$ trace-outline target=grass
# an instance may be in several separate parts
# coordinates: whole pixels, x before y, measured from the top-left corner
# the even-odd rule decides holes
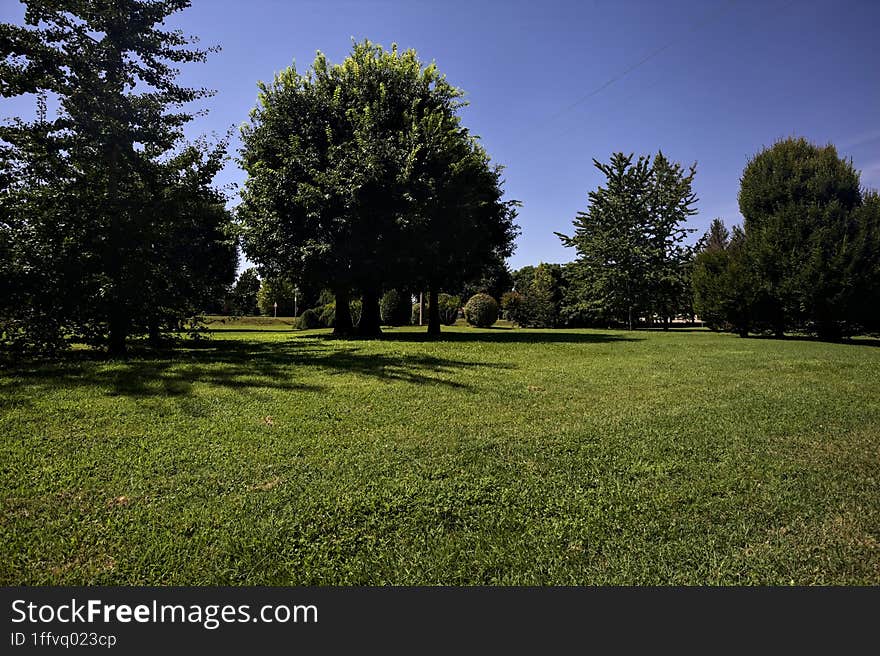
[[[218,322],[212,339],[162,354],[139,354],[126,361],[108,361],[80,351],[56,363],[15,363],[0,370],[2,499],[0,584],[880,584],[880,350],[869,340],[854,344],[744,339],[701,331],[657,332],[445,329],[442,341],[430,343],[418,329],[391,329],[382,341],[329,340],[324,331],[294,333],[282,322]]]

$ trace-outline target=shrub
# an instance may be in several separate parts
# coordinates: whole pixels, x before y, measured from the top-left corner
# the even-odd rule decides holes
[[[501,300],[501,307],[503,311],[505,319],[518,323],[521,321],[521,311],[524,301],[524,296],[516,291],[511,291],[503,294]]]
[[[324,327],[332,328],[335,327],[336,310],[336,306],[335,302],[330,302],[319,309],[319,315],[321,323]],[[357,326],[360,320],[362,309],[362,304],[360,300],[352,300],[349,305],[352,319],[352,325]]]
[[[335,324],[335,302],[329,302],[319,309],[319,316],[322,327],[334,328]]]
[[[298,320],[298,329],[308,330],[322,327],[323,324],[322,319],[314,309],[308,309],[302,313]]]
[[[441,323],[445,325],[453,325],[456,321],[458,317],[458,312],[461,305],[461,300],[459,296],[450,295],[442,293],[438,295],[438,304]]]
[[[355,328],[359,325],[362,313],[362,300],[357,299],[350,301],[349,305],[352,320],[352,324]]]
[[[411,310],[410,295],[407,293],[403,293],[395,289],[386,292],[380,300],[380,314],[383,325],[395,326],[408,325],[411,321]]]
[[[465,306],[464,311],[467,322],[472,325],[477,327],[486,328],[491,326],[498,320],[498,305],[494,298],[486,294],[480,293],[471,297]]]

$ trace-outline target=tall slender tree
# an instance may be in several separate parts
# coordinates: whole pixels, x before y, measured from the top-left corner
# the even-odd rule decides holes
[[[557,233],[565,246],[576,248],[578,252],[577,267],[578,271],[577,302],[573,303],[585,311],[606,319],[622,321],[631,330],[646,302],[651,250],[648,238],[649,214],[648,198],[651,180],[650,158],[642,156],[633,162],[633,154],[614,153],[608,165],[593,159],[595,167],[606,177],[606,185],[588,193],[590,203],[587,212],[578,212],[574,222],[575,232],[571,237]]]

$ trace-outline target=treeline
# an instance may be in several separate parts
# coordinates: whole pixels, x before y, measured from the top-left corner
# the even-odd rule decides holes
[[[699,318],[714,328],[738,333],[804,331],[830,339],[880,329],[880,202],[876,193],[861,188],[859,173],[830,146],[819,148],[802,139],[785,139],[756,155],[745,167],[738,196],[744,224],[729,231],[719,220],[695,245],[688,243],[688,218],[696,213],[695,166],[682,166],[660,153],[646,157],[614,153],[608,162],[593,161],[605,182],[588,194],[587,207],[574,218],[572,235],[557,235],[577,256],[566,265],[544,264],[511,272],[505,263],[514,248],[518,202],[504,199],[502,171],[461,121],[462,93],[432,64],[424,66],[414,51],[357,42],[346,60],[333,65],[320,53],[304,73],[290,66],[259,87],[257,103],[243,129],[238,161],[246,173],[240,204],[230,212],[227,198],[211,181],[227,160],[226,142],[186,141],[182,130],[195,115],[183,108],[211,93],[177,85],[178,64],[203,61],[213,49],[196,49],[191,38],[162,28],[166,17],[189,6],[188,0],[77,3],[25,0],[25,25],[0,25],[0,95],[36,97],[35,119],[13,118],[0,125],[0,344],[47,352],[81,341],[120,355],[133,336],[156,343],[203,312],[252,313],[306,314],[301,323],[330,326],[339,335],[379,336],[382,326],[413,322],[412,296],[423,292],[429,335],[462,314],[474,325],[491,325],[499,314],[526,327],[669,325],[676,318]],[[235,278],[240,248],[256,266]]]
[[[559,235],[564,243],[576,249],[578,258],[564,265],[544,264],[515,272],[513,290],[501,297],[505,316],[525,327],[669,325],[672,319],[699,320],[714,330],[773,335],[796,332],[833,340],[852,335],[880,333],[880,195],[861,186],[859,172],[830,145],[819,147],[799,137],[780,140],[748,161],[741,179],[739,203],[744,223],[729,230],[719,218],[694,245],[685,244],[685,222],[697,201],[691,189],[696,167],[685,169],[659,154],[655,158],[613,155],[609,164],[595,162],[607,182],[589,194],[589,208],[576,216],[574,236]]]
[[[511,272],[501,260],[490,261],[476,277],[437,300],[444,317],[454,317],[463,300],[481,292],[499,300],[503,317],[525,328],[670,326],[672,321],[701,322],[714,330],[779,335],[791,330],[830,339],[880,331],[880,206],[877,193],[861,188],[859,173],[830,146],[818,147],[802,139],[785,139],[763,150],[748,162],[741,181],[740,206],[746,222],[729,230],[721,219],[715,219],[706,233],[693,244],[685,244],[687,217],[693,214],[696,200],[692,187],[696,166],[685,168],[662,155],[636,158],[618,153],[607,163],[594,162],[607,181],[589,194],[588,209],[575,217],[573,237],[559,235],[564,243],[576,249],[578,258],[566,264],[541,263]],[[383,309],[380,317],[387,326],[418,322],[418,315],[408,316],[409,291],[390,293],[406,301],[395,319]],[[317,325],[332,325],[332,314],[324,304],[315,309]],[[278,286],[269,279],[260,293],[273,289]]]
[[[343,63],[332,65],[319,53],[309,71],[283,70],[271,83],[259,85],[258,103],[243,129],[239,162],[248,175],[235,213],[226,209],[227,198],[211,182],[227,159],[226,143],[185,142],[182,128],[195,116],[183,107],[212,94],[176,84],[178,64],[204,61],[210,51],[194,48],[192,39],[162,27],[166,17],[189,6],[188,0],[161,2],[58,3],[46,0],[25,0],[25,25],[0,24],[0,92],[5,98],[33,94],[39,103],[36,119],[12,118],[0,130],[0,344],[51,352],[77,340],[123,354],[130,337],[148,336],[156,344],[164,333],[182,329],[189,318],[206,311],[256,312],[250,299],[260,283],[256,270],[234,282],[240,244],[263,278],[331,292],[335,333],[353,334],[352,299],[360,300],[357,333],[370,336],[380,333],[382,294],[391,290],[418,289],[427,292],[429,333],[441,330],[440,291],[463,286],[513,253],[518,202],[503,199],[501,170],[459,119],[463,94],[432,65],[422,65],[414,51],[385,50],[368,42],[357,44]]]

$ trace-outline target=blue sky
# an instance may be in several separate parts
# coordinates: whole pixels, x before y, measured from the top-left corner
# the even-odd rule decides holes
[[[697,162],[698,215],[690,221],[701,233],[715,215],[738,223],[737,194],[739,179],[747,158],[782,136],[798,135],[819,143],[831,142],[862,171],[863,185],[880,188],[880,51],[877,34],[880,5],[876,0],[820,0],[612,2],[428,1],[372,1],[194,0],[192,8],[174,18],[172,25],[224,49],[205,64],[188,65],[181,78],[185,83],[217,89],[217,95],[202,105],[210,111],[190,126],[190,136],[223,131],[244,121],[256,98],[256,83],[294,62],[304,70],[320,49],[335,63],[347,56],[352,38],[415,48],[424,62],[434,60],[452,83],[464,89],[471,104],[463,113],[464,123],[479,136],[495,161],[505,166],[507,196],[524,202],[518,222],[523,230],[510,266],[573,260],[573,251],[562,248],[553,231],[569,232],[575,212],[586,208],[586,193],[602,182],[591,159],[607,160],[612,152],[663,153],[681,163]],[[32,112],[33,100],[3,100],[2,116]],[[20,22],[23,10],[7,0],[0,6],[0,21]],[[219,184],[240,183],[245,175],[232,162],[217,180]]]

